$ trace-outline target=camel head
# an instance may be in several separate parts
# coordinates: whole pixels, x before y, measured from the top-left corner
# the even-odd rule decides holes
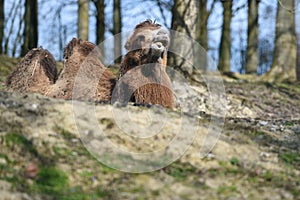
[[[139,52],[140,59],[143,61],[139,64],[156,63],[163,64],[165,67],[167,58],[167,50],[169,43],[170,39],[168,33],[161,25],[151,21],[152,20],[146,20],[136,26],[133,33],[126,42],[125,47],[129,52]]]
[[[140,104],[157,104],[165,107],[172,108],[174,107],[174,100],[171,82],[169,77],[166,71],[167,51],[170,39],[167,31],[160,25],[150,20],[146,20],[136,26],[132,34],[126,43],[125,47],[129,52],[123,57],[119,72],[119,80],[116,87],[116,93],[114,93],[112,102],[118,101],[119,102],[126,103],[130,101]]]

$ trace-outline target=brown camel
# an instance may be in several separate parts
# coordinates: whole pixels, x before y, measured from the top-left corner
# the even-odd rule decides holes
[[[16,67],[14,71],[9,77],[7,81],[7,88],[11,91],[22,92],[34,92],[43,94],[54,98],[88,100],[107,102],[111,101],[112,92],[116,83],[116,79],[112,72],[102,64],[100,60],[101,54],[94,44],[74,38],[64,49],[64,66],[58,78],[56,64],[54,59],[50,52],[41,48],[31,50],[27,54]],[[118,101],[126,102],[131,101],[142,104],[158,104],[170,108],[174,108],[174,99],[171,87],[171,82],[166,72],[167,49],[169,42],[169,37],[167,32],[160,25],[148,20],[141,23],[136,26],[132,35],[126,43],[125,47],[128,51],[122,61],[120,68],[118,86],[114,93],[113,102]]]
[[[171,82],[167,73],[166,72],[167,52],[167,48],[169,44],[169,37],[167,31],[161,27],[161,25],[155,23],[150,20],[141,23],[136,26],[133,33],[129,38],[125,46],[128,52],[123,59],[120,67],[119,80],[117,84],[117,87],[114,92],[112,101],[120,101],[124,103],[131,101],[141,104],[158,104],[170,108],[174,108],[174,98],[171,85]]]
[[[57,69],[55,61],[50,52],[41,48],[31,49],[25,56],[16,67],[12,74],[8,78],[6,84],[9,91],[24,93],[29,92],[38,93],[52,97],[64,99],[68,100],[73,98],[83,100],[92,100],[102,102],[109,102],[111,98],[111,94],[115,84],[116,78],[99,60],[100,54],[95,45],[89,42],[73,38],[64,49],[64,66],[58,78],[57,77]],[[86,81],[88,82],[77,85],[83,85],[89,83],[92,75],[93,84],[96,86],[77,87],[76,95],[73,97],[73,89],[76,77],[78,77],[78,73],[81,68],[81,75],[87,75]],[[96,88],[92,91],[93,95],[87,88],[89,87]]]

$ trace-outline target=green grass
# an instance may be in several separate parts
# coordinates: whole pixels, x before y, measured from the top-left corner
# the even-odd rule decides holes
[[[5,165],[1,164],[0,165],[0,181],[1,179],[9,182],[14,182],[18,180],[19,179],[15,176],[16,172],[15,171],[10,164]]]
[[[9,163],[9,159],[7,155],[5,154],[1,154],[0,152],[0,158],[5,158],[7,162],[8,161]]]
[[[5,55],[0,55],[0,76],[4,76],[5,77],[9,75],[13,70],[17,64],[20,60],[21,59],[12,58]]]
[[[288,165],[295,166],[299,166],[300,164],[300,153],[286,152],[284,153],[279,154],[279,157],[282,161]]]
[[[24,191],[29,194],[37,194],[43,197],[49,197],[50,199],[71,200],[93,199],[97,199],[111,195],[110,192],[97,188],[93,191],[83,191],[80,187],[74,188],[70,188],[69,183],[68,175],[60,169],[50,165],[44,163],[45,165],[39,166],[39,172],[37,177],[33,180],[32,184],[28,184],[27,178],[23,176],[23,170],[16,170],[15,165],[19,165],[19,163],[15,163],[10,161],[9,157],[5,154],[0,154],[0,158],[5,158],[7,162],[6,164],[0,164],[0,179],[9,182],[15,190],[20,190]],[[4,144],[3,148],[13,149],[16,147],[20,148],[20,151],[27,153],[34,154],[34,156],[38,155],[37,151],[34,147],[31,141],[27,139],[24,135],[17,133],[10,133],[5,135],[1,136],[1,140]],[[64,156],[67,150],[56,147],[54,151],[60,156]],[[69,133],[63,133],[65,137],[69,137]],[[83,175],[89,176],[89,173],[84,173]]]
[[[19,133],[9,133],[1,137],[5,140],[8,147],[11,147],[15,145],[21,145],[30,153],[34,155],[36,155],[38,154],[37,151],[30,140],[29,140],[23,135]]]
[[[102,168],[102,172],[105,174],[114,173],[121,173],[117,170],[104,165],[101,163]]]
[[[294,124],[295,123],[291,121],[287,121],[286,123],[285,121],[285,126],[293,126]]]
[[[239,166],[240,162],[238,159],[238,158],[233,157],[230,161],[231,164],[237,166]]]
[[[38,180],[36,181],[36,185],[40,192],[47,194],[59,194],[63,192],[64,190],[68,185],[68,178],[66,174],[62,171],[53,167],[48,167],[44,168],[41,168],[38,174]]]
[[[88,177],[89,178],[94,176],[94,173],[89,171],[83,171],[78,174],[83,177]]]
[[[217,192],[221,194],[225,193],[229,193],[236,192],[238,191],[236,186],[232,185],[230,186],[223,186],[219,187]]]
[[[14,164],[16,164],[15,162],[10,160],[10,159],[7,155],[1,154],[0,155],[1,158],[5,158],[6,162],[6,164],[0,164],[0,180],[3,180],[12,183],[13,188],[14,187],[18,184],[22,184],[23,181],[20,179],[22,179],[19,175],[17,170],[14,167],[13,169]]]
[[[262,173],[260,177],[262,178],[267,182],[272,182],[273,181],[275,177],[271,171],[267,171],[264,173]]]
[[[63,129],[59,131],[61,135],[62,135],[64,139],[69,140],[73,139],[74,138],[76,137],[71,133]]]
[[[176,179],[177,180],[181,181],[185,179],[189,176],[191,175],[196,176],[198,173],[198,169],[196,168],[191,165],[187,164],[182,164],[174,163],[169,166],[165,168],[164,169],[165,172]]]
[[[0,75],[0,91],[4,91],[5,89],[5,85],[6,77],[1,77]]]
[[[64,151],[62,148],[54,146],[53,149],[53,150],[55,153],[55,154],[60,156],[63,155]]]
[[[109,192],[100,188],[96,188],[94,192],[88,193],[84,191],[81,186],[69,187],[69,182],[67,174],[60,170],[54,167],[42,167],[38,175],[38,179],[35,181],[33,186],[31,186],[31,191],[38,194],[42,195],[46,195],[54,199],[67,200],[75,200],[96,199],[100,199],[98,198],[109,196],[110,194]]]

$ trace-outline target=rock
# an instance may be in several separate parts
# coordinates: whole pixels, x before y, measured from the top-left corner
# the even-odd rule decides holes
[[[263,126],[265,126],[269,123],[266,121],[260,121],[259,124]]]
[[[37,177],[37,175],[39,171],[39,170],[38,166],[34,163],[30,163],[26,165],[25,168],[25,177],[29,178],[33,178]]]
[[[270,156],[270,154],[266,152],[262,152],[261,151],[260,156],[263,160],[267,160]]]
[[[12,184],[8,182],[1,180],[0,181],[0,191],[7,191],[11,190]]]
[[[1,191],[0,190],[0,195],[2,200],[31,200],[34,199],[27,194],[15,192]]]
[[[7,160],[4,158],[0,158],[0,165],[7,165]]]

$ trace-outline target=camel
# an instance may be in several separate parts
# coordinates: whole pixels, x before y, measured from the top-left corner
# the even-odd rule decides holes
[[[99,59],[100,53],[94,44],[80,39],[73,38],[64,49],[64,63],[62,71],[58,77],[57,72],[57,68],[55,60],[50,52],[42,48],[36,48],[29,51],[16,67],[12,74],[8,78],[6,82],[6,86],[9,91],[23,93],[31,92],[34,93],[39,93],[50,97],[68,100],[71,100],[73,96],[73,90],[75,79],[80,68],[81,67],[85,68],[86,75],[97,75],[98,84],[94,94],[90,95],[86,95],[87,90],[83,91],[77,91],[77,95],[75,99],[84,100],[91,100],[99,102],[110,102],[112,92],[117,78],[103,65]]]
[[[128,52],[122,60],[119,72],[119,78],[112,101],[121,101],[122,103],[130,101],[140,104],[157,104],[169,108],[174,108],[174,98],[170,78],[166,72],[167,56],[167,50],[169,43],[169,36],[166,30],[160,25],[155,23],[150,20],[141,23],[136,26],[133,33],[126,42],[125,47]]]
[[[128,52],[122,60],[120,67],[118,80],[109,69],[102,64],[99,58],[101,54],[94,44],[80,39],[73,38],[64,49],[64,63],[62,71],[58,77],[56,64],[54,59],[50,52],[41,48],[33,49],[29,51],[16,67],[14,71],[8,78],[6,84],[9,91],[25,93],[30,92],[40,93],[47,96],[68,100],[72,99],[83,100],[92,100],[98,102],[114,102],[118,101],[125,102],[132,101],[139,104],[158,104],[168,108],[174,108],[174,99],[171,87],[171,82],[166,72],[167,48],[169,44],[169,37],[167,31],[162,28],[161,25],[155,23],[150,20],[146,20],[136,26],[133,33],[127,41],[125,47]],[[73,92],[75,83],[80,86],[75,88],[77,91],[75,97]],[[88,89],[90,85],[95,85],[93,89]],[[78,77],[81,82],[77,83]]]

